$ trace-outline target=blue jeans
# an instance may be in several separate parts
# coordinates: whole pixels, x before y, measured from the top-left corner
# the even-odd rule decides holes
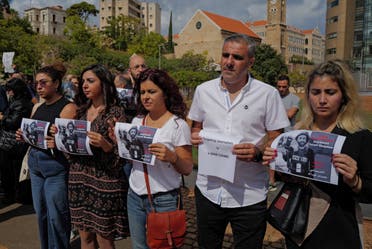
[[[70,248],[70,235],[71,227],[68,200],[67,177],[68,179],[68,167],[66,164],[59,162],[49,155],[39,150],[31,148],[28,161],[30,174],[33,202],[34,208],[37,216],[39,229],[39,235],[41,243],[41,249],[66,249]]]
[[[132,168],[133,164],[132,166],[132,161],[128,160],[126,160],[126,162],[124,164],[123,169],[126,176],[129,181],[129,179],[131,172]]]
[[[132,245],[132,249],[148,249],[146,241],[146,218],[151,209],[147,195],[139,196],[129,188],[128,192],[127,205],[130,232]],[[164,193],[160,193],[153,195],[153,206],[157,212],[173,211],[177,209],[178,197],[178,190],[174,190],[169,192]]]
[[[250,206],[234,208],[224,208],[210,201],[205,197],[202,194],[199,189],[195,186],[195,196],[197,216],[198,242],[200,249],[213,249],[222,248],[222,245],[227,224],[230,222],[233,233],[235,249],[262,249],[266,226],[267,207],[266,200]]]

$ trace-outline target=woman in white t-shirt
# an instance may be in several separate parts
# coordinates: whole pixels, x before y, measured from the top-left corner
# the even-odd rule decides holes
[[[149,148],[150,152],[156,156],[155,166],[147,165],[150,186],[153,199],[153,206],[157,212],[171,211],[177,209],[178,199],[178,191],[181,181],[181,174],[186,175],[190,174],[193,168],[190,138],[190,129],[185,120],[187,108],[180,93],[177,85],[173,79],[164,71],[156,69],[148,69],[142,72],[136,83],[137,93],[139,106],[139,116],[133,119],[132,124],[144,125],[160,129]],[[133,249],[148,248],[146,241],[146,214],[151,211],[151,207],[147,195],[143,164],[138,162],[133,162],[133,166],[129,181],[130,186],[127,203],[132,246]]]

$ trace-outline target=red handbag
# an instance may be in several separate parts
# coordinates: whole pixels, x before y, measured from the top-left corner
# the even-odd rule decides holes
[[[184,238],[186,233],[186,215],[185,210],[180,209],[181,193],[179,189],[179,195],[178,206],[177,210],[173,211],[163,212],[156,212],[153,206],[148,176],[147,165],[143,163],[146,185],[148,194],[148,198],[151,206],[151,212],[147,214],[146,229],[146,234],[147,242],[148,246],[152,249],[165,249],[178,248],[182,246],[184,242]]]

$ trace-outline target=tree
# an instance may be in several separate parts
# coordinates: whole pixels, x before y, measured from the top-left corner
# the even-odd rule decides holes
[[[269,84],[274,85],[276,82],[277,77],[281,74],[286,74],[288,71],[287,67],[282,56],[277,53],[275,49],[273,49],[270,45],[264,44],[260,44],[256,49],[255,62],[252,68],[252,73],[254,77],[265,82]]]
[[[142,54],[146,57],[158,57],[159,51],[159,46],[160,44],[164,44],[165,40],[164,37],[159,34],[152,32],[148,33],[150,34],[146,34],[139,40],[128,46],[128,53],[132,54],[133,53],[137,53]]]
[[[296,92],[299,87],[303,87],[305,86],[307,77],[302,73],[298,71],[294,71],[290,73],[288,75],[290,79],[291,84],[296,90]]]
[[[172,20],[172,11],[170,14],[170,19],[168,33],[167,51],[167,52],[172,53],[174,53],[174,48],[173,37]]]
[[[39,63],[41,58],[41,54],[36,42],[37,41],[36,37],[33,33],[30,25],[25,19],[21,19],[17,16],[13,15],[6,19],[0,19],[0,51],[15,51],[14,64],[17,64],[18,69],[26,73],[31,73]]]
[[[140,20],[132,17],[125,16],[121,14],[117,17],[113,18],[108,22],[109,26],[105,28],[105,33],[108,37],[112,39],[113,48],[120,50],[127,50],[129,44],[133,44],[141,41],[146,32],[141,25]]]
[[[84,23],[85,24],[86,24],[88,17],[92,15],[95,16],[100,12],[95,8],[95,5],[87,3],[88,2],[83,1],[83,2],[75,4],[74,3],[71,7],[66,10],[66,13],[68,17],[75,16],[79,16]]]
[[[10,6],[10,2],[7,0],[0,0],[0,19],[4,18],[4,13],[10,14],[11,12]]]
[[[66,25],[64,31],[65,36],[73,42],[77,43],[84,44],[84,46],[95,46],[94,42],[93,37],[89,29],[81,18],[75,15],[67,17],[66,21]]]

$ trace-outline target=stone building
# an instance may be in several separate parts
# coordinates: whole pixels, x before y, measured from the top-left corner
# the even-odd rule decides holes
[[[52,7],[38,8],[32,8],[25,10],[25,17],[30,23],[34,32],[43,35],[60,36],[64,36],[64,30],[66,22],[66,11],[60,6],[50,6]]]
[[[190,51],[196,54],[205,54],[207,58],[219,64],[221,57],[221,52],[224,39],[233,34],[238,33],[245,34],[253,39],[258,45],[261,41],[261,38],[248,27],[244,22],[202,10],[197,10],[195,14],[191,18],[183,28],[179,34],[175,37],[174,41],[177,45],[175,48],[175,54],[176,58],[180,58],[184,54]]]

